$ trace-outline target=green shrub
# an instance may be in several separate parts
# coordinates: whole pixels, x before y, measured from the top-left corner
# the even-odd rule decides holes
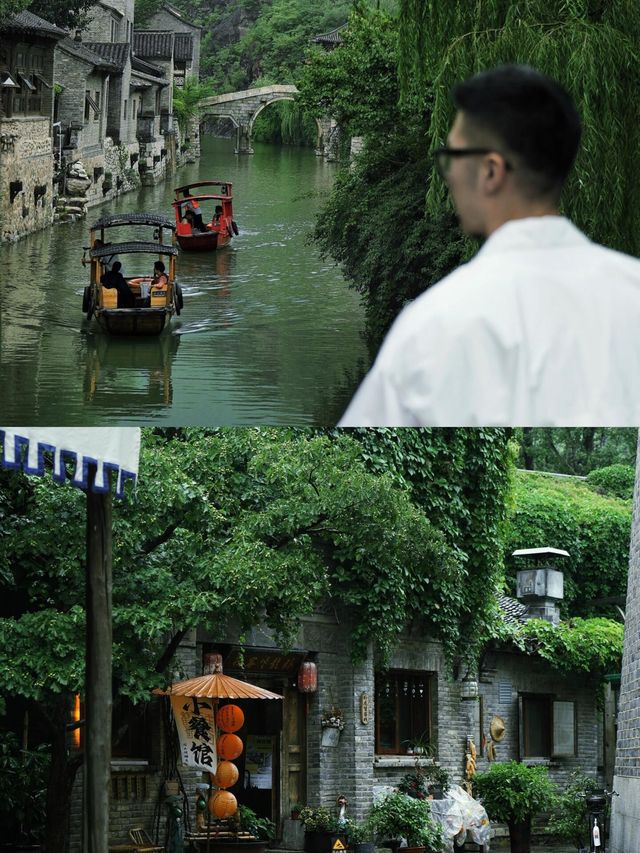
[[[373,805],[369,815],[369,822],[375,835],[380,842],[402,838],[406,838],[409,847],[424,846],[432,850],[440,850],[444,844],[440,826],[433,821],[428,800],[413,799],[402,793],[391,793],[380,802]]]
[[[300,819],[303,823],[306,831],[331,832],[337,832],[340,828],[336,817],[327,807],[315,807],[305,806],[300,813]]]
[[[635,469],[630,465],[616,464],[591,471],[587,476],[587,483],[599,493],[616,497],[626,500],[631,500],[633,496],[635,477]]]
[[[579,848],[588,848],[589,840],[588,813],[586,797],[599,789],[597,782],[581,772],[577,771],[571,774],[571,782],[558,796],[556,806],[550,820],[548,828],[550,832],[575,845]]]
[[[474,780],[474,792],[481,800],[491,819],[502,822],[523,822],[540,812],[550,809],[555,801],[556,785],[549,779],[547,767],[529,766],[516,761],[492,764],[489,770],[476,776]]]

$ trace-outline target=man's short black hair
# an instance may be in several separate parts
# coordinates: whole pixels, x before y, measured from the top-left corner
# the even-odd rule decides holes
[[[489,133],[505,146],[505,155],[514,154],[529,174],[528,181],[534,190],[542,194],[559,192],[575,160],[581,136],[580,118],[572,98],[560,84],[531,67],[523,65],[505,65],[478,74],[454,87],[453,100],[456,107],[475,129]]]
[[[156,269],[161,272],[165,272],[165,266],[163,262],[161,261],[156,261],[154,264],[154,269]]]
[[[114,262],[112,266],[112,270],[115,272],[119,272],[121,270],[122,266],[121,262],[117,261],[115,262]]]

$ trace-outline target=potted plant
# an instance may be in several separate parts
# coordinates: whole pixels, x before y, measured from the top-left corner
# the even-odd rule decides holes
[[[231,837],[227,835],[222,837],[217,834],[218,828],[211,829],[211,837],[207,842],[199,840],[200,849],[206,849],[204,845],[209,843],[214,853],[264,853],[267,845],[275,836],[275,826],[270,819],[258,816],[253,810],[246,806],[240,804],[236,813],[227,819],[226,826],[234,833]]]
[[[372,807],[368,820],[375,837],[382,842],[388,842],[391,847],[397,849],[402,839],[406,839],[408,847],[403,849],[403,853],[410,851],[440,851],[445,845],[440,827],[432,818],[428,801],[410,797],[400,792],[394,792]]]
[[[375,849],[373,830],[369,821],[366,819],[360,822],[353,820],[348,820],[346,828],[349,844],[349,846],[353,849],[353,853],[374,853]]]
[[[315,807],[305,806],[300,813],[300,820],[304,823],[305,833],[304,850],[308,853],[331,853],[335,842],[339,837],[346,848],[346,833],[339,823],[336,815],[327,807]]]
[[[303,809],[303,805],[299,803],[294,803],[291,807],[291,819],[296,820],[300,819],[301,810]]]
[[[590,845],[587,797],[600,789],[595,780],[576,770],[570,777],[570,783],[565,787],[557,798],[555,808],[550,820],[548,828],[551,833],[570,843],[574,844],[579,851],[588,850]]]
[[[516,761],[492,764],[488,771],[477,775],[474,779],[474,788],[491,819],[508,823],[512,853],[530,853],[531,819],[537,813],[551,808],[555,801],[556,787],[549,778],[547,768],[543,766],[528,766]]]

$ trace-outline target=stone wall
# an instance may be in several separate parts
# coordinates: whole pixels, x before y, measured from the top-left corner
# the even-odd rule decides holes
[[[0,241],[14,240],[50,225],[53,219],[52,196],[53,162],[49,117],[20,117],[0,120],[0,133],[14,135],[14,144],[2,152],[2,167],[0,171]],[[10,202],[10,183],[20,181],[23,190]],[[36,201],[34,194],[36,187],[44,188],[44,195]]]
[[[639,444],[634,501],[626,609],[624,650],[622,665],[620,696],[618,712],[618,727],[614,789],[619,796],[613,798],[610,850],[614,853],[629,853],[640,849],[640,448]]]

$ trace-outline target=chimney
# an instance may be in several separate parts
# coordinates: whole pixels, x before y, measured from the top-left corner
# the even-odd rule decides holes
[[[555,564],[560,557],[569,557],[569,553],[564,550],[548,547],[544,548],[521,549],[514,551],[512,556],[526,559],[528,567],[518,570],[517,575],[517,599],[528,606],[528,616],[544,619],[556,625],[560,622],[559,603],[563,598],[563,572],[557,569]]]

